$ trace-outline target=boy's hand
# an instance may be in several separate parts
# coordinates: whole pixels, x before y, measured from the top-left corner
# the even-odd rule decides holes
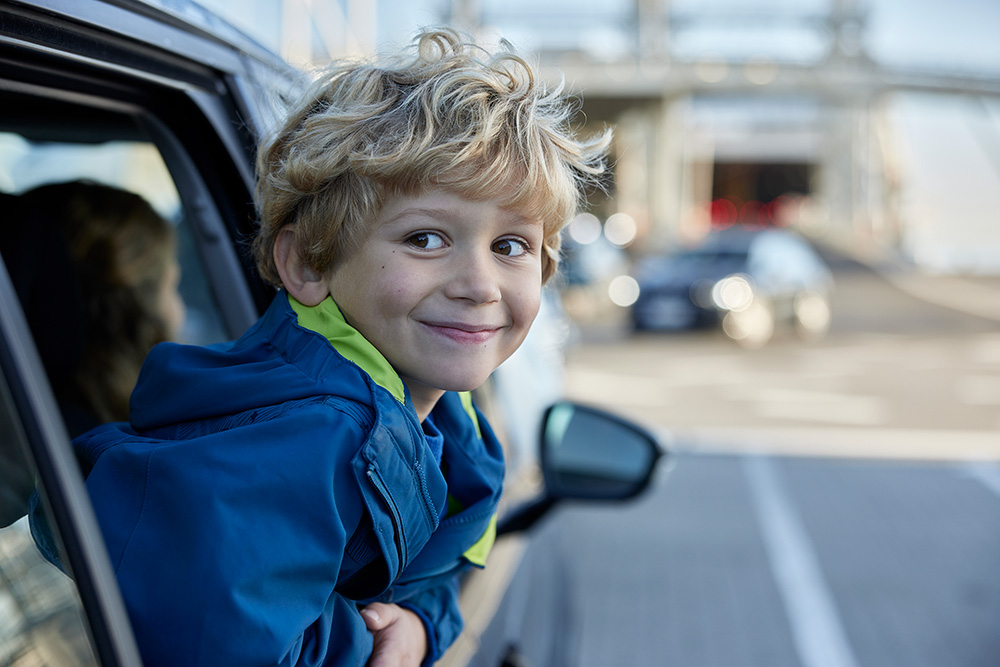
[[[360,611],[368,629],[374,636],[374,645],[372,654],[367,667],[419,667],[426,654],[427,648],[427,639],[423,623],[416,614],[395,604],[372,603]]]

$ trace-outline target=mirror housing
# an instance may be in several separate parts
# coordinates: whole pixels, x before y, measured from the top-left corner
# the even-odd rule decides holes
[[[664,454],[657,439],[651,434],[637,425],[603,410],[570,402],[559,402],[549,407],[544,416],[541,437],[540,460],[547,493],[559,499],[596,500],[624,500],[636,497],[648,486],[658,460]]]
[[[621,501],[637,497],[649,486],[658,461],[665,453],[657,438],[640,426],[604,410],[568,401],[561,401],[549,407],[544,414],[541,430],[539,460],[544,481],[543,495],[504,516],[498,524],[498,535],[529,529],[556,504],[562,500]]]

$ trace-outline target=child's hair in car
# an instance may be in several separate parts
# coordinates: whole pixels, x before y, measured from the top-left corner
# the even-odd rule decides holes
[[[157,343],[170,339],[173,333],[160,308],[165,279],[176,256],[175,230],[141,195],[87,180],[42,185],[20,195],[18,206],[27,235],[19,244],[21,259],[14,259],[13,278],[57,398],[67,416],[71,430],[82,430],[93,425],[84,423],[77,429],[72,422],[128,420],[130,396],[146,354]]]
[[[560,248],[559,231],[574,215],[587,185],[596,183],[604,170],[604,155],[611,138],[609,129],[587,139],[578,139],[569,124],[577,109],[561,85],[548,87],[534,66],[508,49],[492,55],[448,28],[422,33],[416,41],[416,57],[378,64],[354,63],[335,65],[320,76],[292,109],[284,125],[262,143],[258,156],[257,203],[261,226],[253,246],[261,276],[274,285],[281,285],[272,255],[275,236],[286,224],[295,224],[298,249],[308,267],[321,274],[328,270],[342,253],[349,252],[364,238],[387,196],[417,194],[427,188],[439,188],[470,199],[499,199],[503,205],[544,223],[543,281],[557,269]]]

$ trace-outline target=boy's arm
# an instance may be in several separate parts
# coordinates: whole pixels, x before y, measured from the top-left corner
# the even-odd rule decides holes
[[[239,438],[215,438],[211,450],[212,466],[205,466],[205,453],[186,443],[152,450],[143,441],[123,442],[100,457],[87,482],[144,659],[153,666],[167,659],[185,665],[264,664],[311,666],[323,664],[359,664],[371,653],[372,637],[354,602],[334,592],[348,536],[353,533],[362,504],[361,490],[341,462],[329,456],[328,442],[360,442],[365,434],[345,420],[330,424],[322,410],[297,412],[288,420],[276,419],[242,429]],[[289,433],[324,433],[315,443],[289,440]]]

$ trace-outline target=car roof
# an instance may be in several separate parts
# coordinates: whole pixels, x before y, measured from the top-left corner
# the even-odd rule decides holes
[[[20,0],[0,3],[0,33],[14,49],[26,49],[39,58],[57,57],[75,63],[73,73],[83,86],[94,66],[103,71],[102,79],[113,80],[119,71],[133,80],[146,80],[164,88],[208,89],[216,93],[221,86],[232,89],[235,103],[242,106],[248,126],[257,132],[272,125],[282,112],[287,99],[307,83],[305,74],[221,18],[190,0]],[[21,105],[20,125],[15,126],[24,136],[38,141],[55,140],[87,141],[76,128],[38,128],[26,101]]]
[[[771,227],[751,227],[739,226],[714,231],[705,236],[692,250],[699,251],[708,250],[715,251],[746,252],[755,242],[765,237],[772,237],[795,238],[795,234],[786,229]]]
[[[280,61],[279,57],[248,34],[233,25],[221,17],[192,0],[117,0],[116,4],[127,7],[136,12],[155,12],[159,21],[215,41],[223,42],[233,48],[253,57],[268,61]]]
[[[65,18],[75,23],[143,42],[158,49],[222,70],[233,70],[232,58],[219,55],[237,53],[241,58],[250,59],[277,71],[290,71],[291,67],[278,55],[235,26],[192,0],[18,0],[4,7],[5,12],[17,13],[27,17],[32,9],[41,11],[49,17],[44,23],[57,26],[52,17]]]

